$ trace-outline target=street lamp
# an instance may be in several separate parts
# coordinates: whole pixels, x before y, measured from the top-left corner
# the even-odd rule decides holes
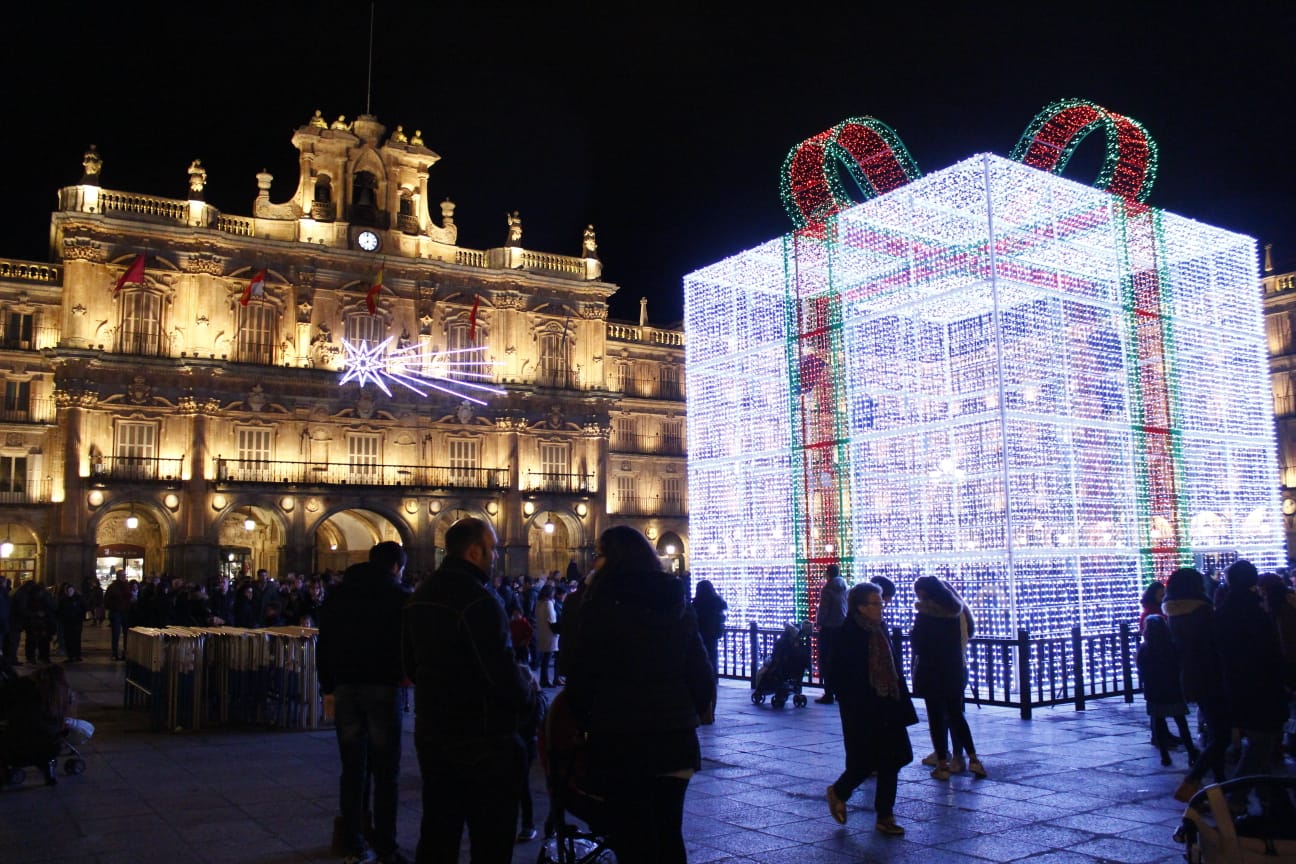
[[[0,558],[8,559],[12,554],[15,547],[11,540],[11,525],[6,523],[6,538],[0,545]]]
[[[139,520],[134,511],[133,502],[131,505],[131,510],[130,514],[125,521],[125,525],[128,530],[134,530],[138,528],[139,524]]]

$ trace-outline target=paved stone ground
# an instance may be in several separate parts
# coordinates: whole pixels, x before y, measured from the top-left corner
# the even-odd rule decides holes
[[[1149,739],[1143,704],[1104,699],[1081,713],[1065,708],[1039,710],[1032,721],[1021,721],[1014,710],[969,707],[969,722],[990,778],[976,781],[969,774],[938,782],[917,762],[902,770],[896,816],[908,832],[904,838],[886,838],[873,831],[872,786],[867,784],[849,801],[849,822],[841,827],[830,818],[823,792],[844,763],[836,708],[812,703],[805,709],[752,706],[745,682],[723,683],[717,725],[702,730],[704,767],[688,788],[685,830],[692,864],[711,862],[953,864],[1018,861],[1048,864],[1182,861],[1182,849],[1170,839],[1184,808],[1170,797],[1186,766],[1183,751],[1175,752],[1176,765],[1163,769]],[[143,714],[123,709],[123,665],[107,660],[106,629],[86,628],[87,662],[67,667],[81,698],[78,714],[97,725],[97,734],[84,748],[88,771],[47,788],[31,771],[25,785],[0,790],[0,862],[36,862],[251,862],[281,864],[339,860],[328,851],[339,768],[333,733],[224,729],[162,734],[149,732]],[[418,771],[411,737],[413,716],[407,718],[399,819],[401,843],[413,855],[420,809]],[[924,723],[910,729],[917,757],[930,751]],[[514,864],[535,862],[540,843],[518,844]],[[548,810],[538,765],[532,776],[538,816]]]

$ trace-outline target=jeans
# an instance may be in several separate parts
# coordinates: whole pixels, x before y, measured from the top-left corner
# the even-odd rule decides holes
[[[471,864],[510,864],[513,856],[518,815],[518,778],[524,767],[526,757],[523,742],[517,734],[484,738],[437,740],[417,739],[416,745],[422,778],[422,820],[416,859],[417,864],[458,864],[461,838],[466,825],[469,835]]]
[[[360,684],[340,684],[335,689],[335,725],[342,765],[339,789],[339,801],[344,835],[357,851],[364,847],[362,812],[368,773],[373,773],[374,848],[382,855],[390,854],[397,846],[396,822],[398,777],[401,753],[401,725],[400,688],[394,685]]]
[[[111,653],[114,658],[118,657],[125,653],[126,639],[126,626],[127,612],[109,611],[109,615],[111,635]],[[121,648],[119,652],[119,639]]]

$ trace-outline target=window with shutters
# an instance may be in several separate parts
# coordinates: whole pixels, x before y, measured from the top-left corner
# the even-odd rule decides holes
[[[159,356],[162,352],[162,297],[148,290],[134,289],[124,289],[120,296],[120,322],[115,350],[120,353]]]
[[[617,476],[617,490],[618,512],[627,515],[635,515],[640,512],[637,491],[637,486],[635,477],[627,475]]]
[[[247,306],[238,305],[238,326],[235,357],[238,362],[272,365],[276,362],[275,347],[279,316],[278,311],[274,306],[258,300],[250,302]]]
[[[348,466],[353,477],[360,477],[368,480],[377,478],[380,462],[380,436],[376,434],[364,433],[350,433],[347,438],[348,448]]]
[[[237,430],[238,462],[234,467],[235,475],[238,479],[265,482],[272,479],[272,430],[263,428],[241,428]]]
[[[483,485],[478,480],[480,472],[479,449],[479,441],[475,439],[453,439],[448,439],[450,475],[450,483],[455,486],[476,487]]]

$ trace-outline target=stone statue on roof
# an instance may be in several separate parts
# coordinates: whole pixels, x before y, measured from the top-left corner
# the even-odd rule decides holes
[[[321,110],[317,109],[309,122],[309,126],[327,129],[328,125],[327,121],[323,118]]]
[[[584,231],[582,243],[582,257],[596,259],[598,259],[596,235],[591,223]]]
[[[194,159],[188,169],[189,181],[189,196],[190,200],[203,200],[203,191],[207,177],[207,173],[200,160]]]
[[[95,145],[91,144],[83,157],[83,165],[84,173],[81,184],[97,185],[100,172],[102,168],[102,159],[98,153]]]
[[[408,139],[403,130],[403,126],[398,124],[392,134],[391,139],[394,143],[408,143]]]
[[[520,246],[522,237],[522,225],[520,216],[518,211],[514,210],[506,215],[508,228],[506,246]]]

